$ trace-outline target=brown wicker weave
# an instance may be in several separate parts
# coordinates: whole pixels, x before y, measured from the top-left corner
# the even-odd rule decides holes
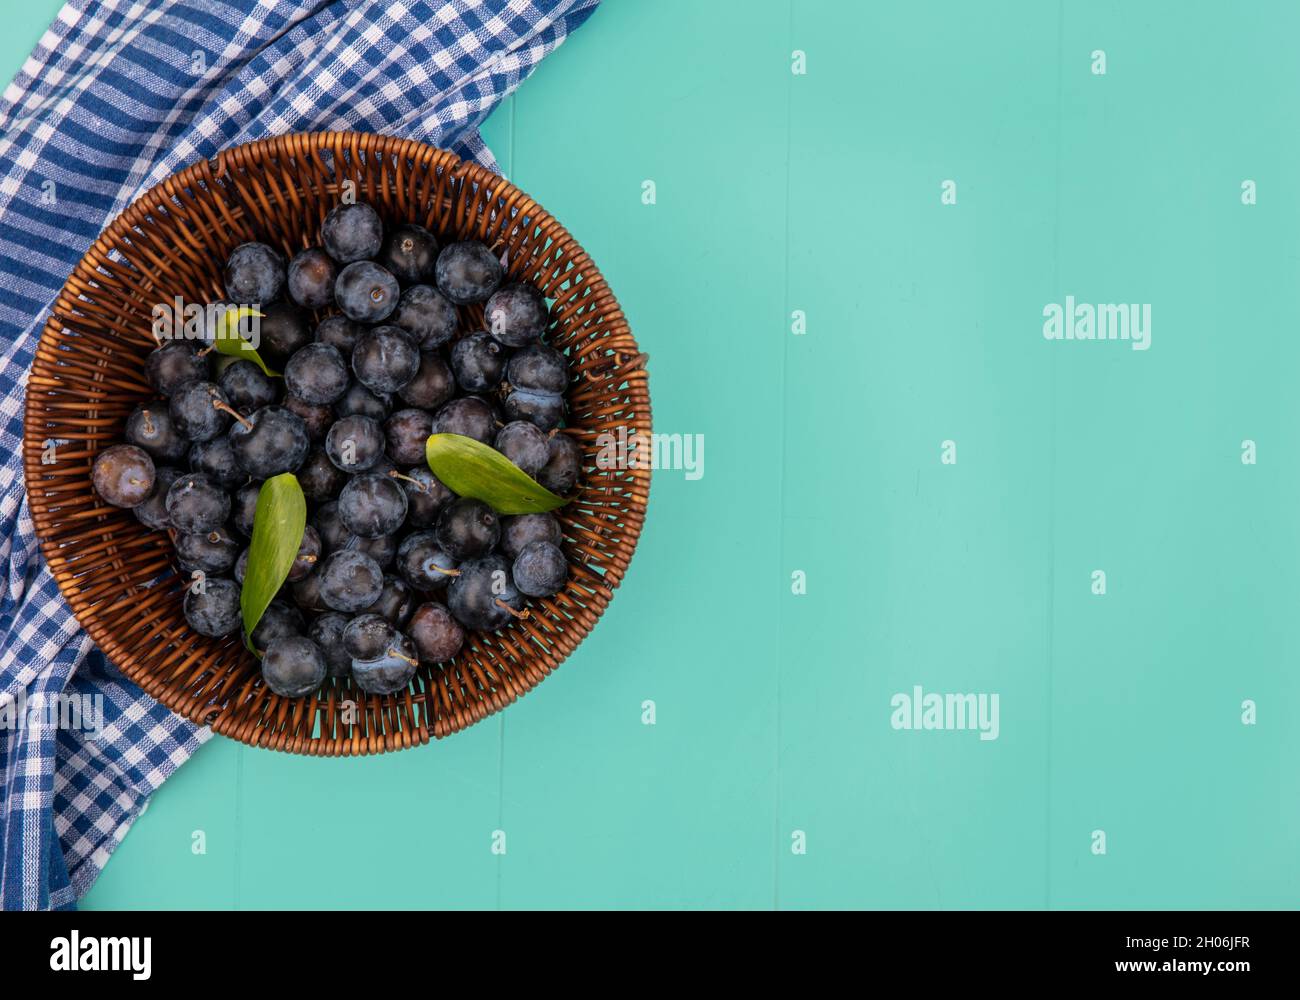
[[[409,747],[461,730],[506,706],[545,678],[593,628],[627,569],[644,519],[649,485],[648,462],[629,469],[595,469],[598,434],[623,428],[649,439],[650,406],[644,360],[613,295],[593,262],[561,225],[521,190],[483,168],[421,143],[378,135],[332,132],[289,135],[235,147],[177,173],[134,202],[96,241],[67,281],[43,333],[27,388],[24,458],[30,506],[45,557],[74,613],[106,655],[149,694],[189,719],[248,744],[311,755],[361,755]],[[579,498],[559,511],[572,570],[568,586],[554,598],[531,601],[531,616],[491,635],[474,634],[453,662],[421,668],[406,691],[388,697],[367,696],[348,681],[328,680],[318,696],[292,700],[273,695],[262,683],[256,662],[236,637],[213,641],[194,634],[184,620],[171,543],[163,533],[145,531],[130,512],[105,506],[91,490],[90,467],[96,451],[123,438],[125,418],[138,402],[152,397],[141,363],[153,346],[150,315],[154,303],[215,301],[221,296],[220,263],[241,242],[258,239],[291,253],[308,245],[348,178],[356,183],[356,198],[373,204],[387,222],[416,221],[443,237],[476,238],[508,254],[509,276],[531,282],[554,301],[551,343],[567,353],[573,375],[568,432],[585,447],[587,470]],[[463,311],[463,321],[482,325],[482,307]],[[50,440],[58,442],[53,464],[41,463]]]

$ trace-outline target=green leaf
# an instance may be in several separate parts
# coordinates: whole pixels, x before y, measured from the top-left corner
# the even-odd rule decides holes
[[[306,521],[306,500],[296,477],[290,472],[267,479],[261,486],[256,504],[254,525],[245,576],[240,598],[246,643],[259,622],[267,607],[285,582],[301,545]]]
[[[257,351],[240,333],[240,327],[244,320],[254,317],[262,317],[264,313],[247,306],[223,309],[213,332],[213,345],[218,352],[229,357],[251,361],[270,377],[281,377],[279,373],[269,368]]]
[[[503,514],[539,513],[556,509],[569,501],[544,488],[496,450],[469,437],[453,434],[436,434],[429,437],[426,444],[426,456],[429,467],[439,480],[459,496],[476,498],[487,503],[496,511]]]

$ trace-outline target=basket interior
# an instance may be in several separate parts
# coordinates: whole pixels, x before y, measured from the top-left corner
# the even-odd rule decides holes
[[[24,454],[29,502],[44,555],[75,616],[109,658],[131,679],[172,710],[247,744],[316,755],[365,754],[408,747],[458,731],[500,709],[542,681],[595,625],[626,570],[644,520],[650,473],[647,462],[596,463],[603,434],[648,446],[651,408],[643,359],[617,303],[594,263],[565,230],[531,198],[495,174],[442,150],[408,140],[355,132],[288,135],[237,147],[185,169],[146,193],[111,224],[82,259],[58,298],[39,344],[27,389]],[[97,451],[123,439],[125,417],[154,394],[143,374],[143,359],[157,345],[152,332],[155,304],[209,302],[221,298],[221,264],[237,244],[257,239],[290,255],[311,244],[325,213],[347,194],[373,205],[387,224],[418,222],[443,239],[479,239],[506,256],[508,277],[536,285],[552,302],[551,345],[565,352],[573,378],[565,430],[584,448],[585,470],[578,498],[558,511],[571,568],[569,583],[555,598],[529,600],[530,616],[491,634],[468,633],[464,649],[446,664],[422,665],[406,690],[390,696],[366,695],[348,679],[329,678],[316,697],[285,700],[263,686],[256,661],[236,636],[214,641],[191,632],[181,612],[182,584],[166,534],[147,531],[131,513],[104,505],[91,489],[90,468]],[[462,323],[470,329],[482,326],[482,307],[462,309]]]

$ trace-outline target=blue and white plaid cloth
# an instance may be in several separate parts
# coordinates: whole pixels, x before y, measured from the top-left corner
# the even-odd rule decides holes
[[[79,629],[39,552],[26,500],[20,451],[25,380],[49,307],[79,258],[111,219],[146,189],[187,164],[236,144],[279,133],[335,128],[390,133],[436,143],[495,168],[477,130],[486,115],[592,12],[600,0],[75,0],[65,6],[0,101],[0,533],[0,558],[7,566],[0,604],[0,902],[7,909],[69,908],[88,889],[155,789],[211,735],[158,705],[114,669]],[[41,696],[102,697],[102,732],[54,724],[39,708]]]

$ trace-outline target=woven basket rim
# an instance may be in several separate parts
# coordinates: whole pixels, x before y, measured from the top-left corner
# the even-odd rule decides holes
[[[478,657],[458,668],[469,647],[447,664],[422,668],[415,683],[393,696],[359,696],[363,723],[325,737],[326,719],[338,730],[334,690],[301,699],[283,699],[265,690],[257,677],[208,689],[199,699],[178,685],[186,670],[197,684],[209,675],[184,656],[167,664],[173,675],[163,678],[145,659],[148,652],[126,647],[109,612],[135,595],[163,607],[167,600],[125,582],[117,600],[80,594],[59,534],[59,511],[52,511],[51,485],[42,458],[50,434],[51,400],[69,355],[61,346],[81,335],[64,331],[75,310],[85,290],[110,287],[103,266],[122,245],[136,245],[156,229],[155,218],[189,193],[204,191],[212,206],[199,197],[215,234],[224,222],[232,231],[252,213],[321,198],[329,184],[312,193],[290,183],[284,192],[262,182],[278,166],[287,178],[286,162],[323,164],[323,152],[367,175],[357,188],[358,201],[382,187],[384,199],[401,199],[400,184],[408,181],[414,193],[419,172],[431,189],[427,218],[439,213],[446,197],[456,225],[472,214],[482,227],[492,218],[526,246],[538,229],[542,251],[530,247],[529,265],[545,266],[553,253],[552,277],[574,276],[582,289],[566,293],[575,317],[589,309],[579,330],[607,322],[609,346],[588,333],[586,350],[568,354],[579,377],[626,398],[628,431],[650,435],[650,405],[644,358],[601,271],[566,229],[536,201],[500,175],[430,144],[377,133],[326,131],[280,135],[235,146],[186,166],[144,192],[110,222],[82,256],[58,294],[41,334],[29,374],[24,413],[24,474],[40,549],[77,621],[122,673],[167,707],[193,721],[246,744],[311,755],[350,756],[397,750],[442,738],[500,711],[548,676],[592,630],[622,579],[640,536],[647,507],[650,476],[648,465],[628,473],[625,515],[613,532],[614,562],[587,573],[590,601],[554,633],[555,645],[545,648],[538,636],[484,637],[484,656],[502,658],[489,669]],[[130,537],[123,538],[122,553],[111,541],[117,528],[111,509],[82,518],[80,525],[106,523],[107,551],[118,571],[126,573]],[[239,658],[226,641],[188,638],[215,658],[204,669],[232,678],[231,658]],[[112,406],[106,393],[88,405],[92,415]],[[219,194],[239,194],[249,201],[232,209]],[[164,533],[149,534],[169,555],[173,545]],[[184,262],[155,259],[153,277],[164,275],[164,265]],[[611,496],[609,484],[590,488],[592,498]],[[90,454],[109,443],[86,436]],[[575,436],[595,434],[591,427],[574,425]],[[160,638],[180,646],[183,637],[173,632]],[[54,485],[78,484],[68,472]],[[504,658],[506,652],[518,658],[517,673]],[[464,693],[477,685],[480,697],[472,702]],[[466,705],[448,708],[459,694],[466,696]],[[123,352],[132,344],[118,335]],[[100,357],[104,375],[112,372]]]

